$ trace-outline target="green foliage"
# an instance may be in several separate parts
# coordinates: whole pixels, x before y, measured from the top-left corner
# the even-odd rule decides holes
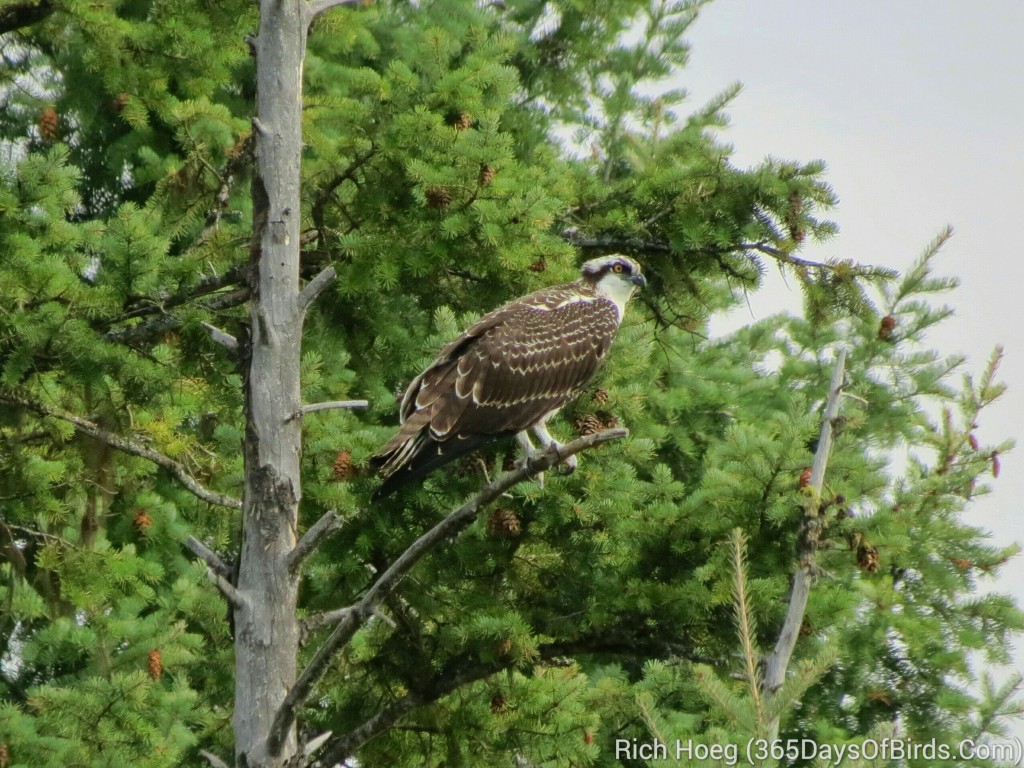
[[[703,3],[603,0],[599,3],[440,0],[338,8],[314,21],[305,71],[302,272],[307,279],[331,263],[340,279],[309,314],[302,363],[304,401],[368,398],[367,411],[329,410],[304,417],[302,526],[333,508],[347,520],[306,566],[300,595],[303,618],[350,603],[416,538],[513,457],[512,445],[497,443],[379,506],[368,500],[377,482],[361,470],[396,424],[396,395],[448,339],[500,301],[575,276],[579,258],[623,250],[641,261],[652,285],[628,312],[605,370],[553,426],[567,436],[583,416],[630,427],[630,439],[584,455],[576,474],[518,486],[458,538],[430,555],[337,658],[300,718],[303,733],[347,734],[387,708],[422,702],[358,751],[365,765],[615,765],[614,738],[737,740],[779,715],[785,735],[851,742],[882,733],[895,718],[914,739],[996,732],[1018,707],[1013,686],[977,688],[967,654],[1003,662],[1024,618],[1009,598],[976,589],[1016,551],[994,549],[964,516],[1011,444],[977,446],[975,428],[1003,389],[996,379],[997,353],[980,377],[957,381],[965,362],[924,347],[925,333],[953,311],[931,302],[956,284],[932,273],[944,232],[905,276],[872,265],[811,263],[801,249],[836,235],[824,163],[769,158],[749,169],[735,167],[721,135],[734,87],[704,107],[658,84],[686,64],[685,33]],[[198,751],[231,754],[232,645],[223,602],[182,546],[190,533],[232,560],[238,538],[235,512],[200,501],[150,460],[111,448],[101,435],[121,436],[170,459],[209,490],[240,495],[243,367],[210,336],[210,325],[246,341],[253,69],[243,36],[256,30],[255,5],[241,0],[57,0],[44,20],[6,34],[0,85],[0,345],[0,738],[15,765],[206,765]],[[811,459],[835,348],[848,348],[849,393],[826,481],[820,567],[789,681],[765,697],[756,658],[775,644],[793,571],[796,528],[806,502],[798,480]],[[770,317],[725,338],[706,339],[708,316],[736,304],[777,264],[804,289],[804,317]],[[92,425],[91,433],[46,411],[72,414]],[[329,629],[309,633],[301,664]]]

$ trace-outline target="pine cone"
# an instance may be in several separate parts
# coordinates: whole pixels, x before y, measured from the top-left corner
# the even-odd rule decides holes
[[[802,489],[806,488],[810,485],[812,474],[812,467],[806,467],[801,474],[798,483],[798,489]]]
[[[161,651],[158,649],[152,649],[148,655],[148,675],[155,681],[159,681],[162,676],[163,668]]]
[[[455,118],[452,124],[458,131],[466,130],[472,127],[474,122],[474,119],[471,113],[464,111],[460,111],[455,116]]]
[[[999,451],[993,451],[991,455],[991,467],[993,478],[997,478],[999,477],[1001,465],[1000,466]]]
[[[136,512],[133,519],[133,525],[140,531],[144,532],[152,525],[153,521],[152,517],[147,512],[146,508],[139,508]]]
[[[547,267],[547,263],[545,258],[541,257],[529,265],[528,269],[533,272],[540,273],[546,271]]]
[[[346,481],[352,477],[353,469],[351,458],[351,452],[347,450],[342,450],[337,453],[333,466],[332,480],[337,481]]]
[[[595,414],[581,414],[575,421],[575,427],[577,432],[580,436],[584,436],[596,433],[603,430],[604,426],[602,420]]]
[[[452,202],[452,194],[445,186],[431,186],[425,190],[426,201],[431,207],[439,209],[447,207]]]
[[[518,536],[521,531],[521,524],[519,519],[513,510],[505,508],[499,508],[492,511],[488,517],[487,528],[487,532],[492,536],[504,538]]]
[[[40,115],[38,123],[38,127],[41,137],[47,141],[53,141],[56,137],[59,124],[59,117],[55,107],[51,105],[43,109]]]
[[[886,315],[881,319],[878,332],[878,338],[882,341],[891,341],[896,324],[896,319],[891,315]]]
[[[877,571],[879,567],[879,555],[878,550],[875,546],[862,542],[857,549],[856,555],[858,567],[868,573],[873,573]]]
[[[594,737],[590,731],[585,730],[583,736],[583,740],[586,745],[591,745],[594,741]]]
[[[508,709],[507,700],[501,691],[495,693],[491,700],[491,709],[492,713],[496,714],[505,713]]]
[[[598,388],[593,394],[593,400],[600,404],[605,404],[610,400],[607,390],[602,388]]]
[[[602,425],[602,429],[613,429],[619,426],[619,420],[615,415],[605,411],[602,411],[597,414],[601,420]]]
[[[0,768],[7,768],[10,763],[10,751],[8,745],[5,743],[0,743]]]
[[[485,163],[481,163],[478,175],[478,182],[479,186],[484,187],[488,186],[492,183],[496,173],[496,169]]]

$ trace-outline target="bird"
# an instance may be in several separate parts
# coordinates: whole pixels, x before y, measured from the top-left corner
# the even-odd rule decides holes
[[[544,288],[512,301],[488,313],[442,349],[436,359],[409,384],[400,403],[400,429],[369,461],[384,481],[373,496],[383,499],[404,485],[417,481],[454,459],[495,440],[514,435],[522,451],[521,466],[543,452],[563,446],[548,431],[547,422],[582,391],[603,363],[633,292],[647,286],[640,264],[622,254],[612,254],[584,261],[578,281]],[[568,473],[577,468],[574,455],[565,461]],[[535,449],[528,432],[532,431],[542,446]]]

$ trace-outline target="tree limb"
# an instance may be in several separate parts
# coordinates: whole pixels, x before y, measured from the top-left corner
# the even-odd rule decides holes
[[[78,416],[38,402],[7,394],[0,394],[0,402],[17,405],[45,416],[59,419],[74,425],[78,431],[126,453],[146,459],[170,472],[191,493],[202,500],[214,505],[237,509],[242,508],[239,500],[206,488],[193,478],[182,464],[167,456],[138,443],[103,429],[93,422]]]
[[[406,714],[420,707],[437,701],[458,688],[515,666],[516,660],[504,660],[487,664],[463,660],[448,664],[448,671],[443,673],[425,690],[414,691],[388,705],[355,729],[331,742],[327,752],[315,764],[322,766],[334,766],[352,756],[359,747],[385,731]],[[542,644],[537,649],[539,659],[545,661],[581,653],[592,653],[635,658],[639,651],[653,658],[679,657],[707,664],[709,659],[694,654],[691,649],[667,643],[636,643],[631,640],[607,640],[596,637],[585,637],[572,641]]]
[[[328,266],[319,273],[309,282],[303,287],[298,296],[298,310],[300,314],[304,314],[316,299],[336,278],[336,272],[334,266]]]
[[[606,236],[591,237],[585,236],[576,229],[569,229],[561,234],[563,239],[581,249],[621,250],[632,252],[639,252],[670,253],[672,249],[668,243],[637,238]]]
[[[345,607],[337,609],[315,613],[304,617],[300,621],[300,645],[304,645],[306,639],[313,633],[326,626],[338,623],[353,610],[349,607]]]
[[[372,614],[376,603],[394,590],[405,575],[426,555],[443,541],[456,535],[471,523],[484,507],[507,490],[537,473],[542,472],[569,457],[606,442],[625,438],[629,434],[627,429],[611,429],[585,436],[527,461],[524,465],[499,477],[411,544],[369,588],[360,600],[348,608],[346,614],[303,671],[285,698],[274,720],[268,739],[268,749],[271,755],[278,754],[285,737],[294,722],[297,710],[307,698],[313,686],[326,671],[335,653],[350,640]]]
[[[351,732],[329,742],[329,747],[316,763],[322,766],[334,766],[353,754],[357,748],[389,728],[404,715],[415,709],[438,700],[449,693],[465,685],[488,677],[510,666],[510,661],[499,662],[450,665],[450,669],[439,677],[427,690],[411,692],[387,706]]]
[[[229,350],[234,351],[238,349],[238,340],[230,334],[204,321],[200,324],[210,333],[211,338],[217,343],[225,347]]]
[[[820,497],[834,434],[834,422],[839,413],[844,383],[846,348],[839,348],[829,387],[828,396],[817,449],[815,455],[809,484],[805,491],[808,495],[807,505],[801,518],[797,538],[798,567],[794,577],[786,616],[773,652],[765,660],[763,690],[772,694],[782,686],[804,618],[811,584],[816,570],[816,557],[821,525],[819,517]],[[773,720],[773,734],[778,728],[778,718]]]
[[[230,581],[233,576],[231,567],[214,551],[208,547],[202,542],[193,536],[189,535],[185,542],[186,547],[202,560],[217,574]]]
[[[0,8],[0,34],[17,30],[44,20],[56,10],[51,0],[41,0],[41,2],[12,3]]]
[[[225,598],[232,607],[236,609],[245,607],[246,601],[245,597],[235,586],[229,579],[225,578],[215,571],[209,566],[206,573],[209,579]]]
[[[288,557],[288,568],[290,573],[294,574],[307,557],[312,554],[326,536],[340,529],[344,523],[344,519],[333,510],[328,510],[317,522],[313,524],[299,540]]]
[[[291,419],[297,418],[305,414],[319,411],[335,409],[345,409],[364,408],[368,406],[368,401],[364,400],[346,400],[342,401],[331,401],[307,405],[303,406],[298,412],[292,415]]]
[[[362,0],[312,0],[307,7],[307,16],[310,22],[319,15],[333,8],[346,5],[357,5],[361,4]]]
[[[108,331],[104,336],[108,341],[125,344],[130,344],[150,339],[180,328],[183,323],[182,318],[171,314],[163,313],[158,316],[134,326]],[[244,303],[249,297],[249,288],[244,288],[219,295],[202,304],[203,308],[212,311],[227,309]],[[167,305],[158,311],[163,311]]]
[[[216,755],[206,750],[199,750],[199,754],[207,760],[213,768],[228,768],[227,763],[222,759]]]

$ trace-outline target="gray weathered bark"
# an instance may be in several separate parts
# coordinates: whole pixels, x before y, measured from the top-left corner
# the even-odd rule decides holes
[[[798,562],[792,585],[786,616],[773,652],[764,660],[763,690],[770,695],[778,691],[783,685],[805,615],[811,586],[817,570],[817,552],[822,523],[819,508],[824,479],[834,435],[834,423],[839,415],[845,378],[846,348],[839,348],[833,370],[820,435],[807,490],[809,499],[798,532]],[[769,737],[776,738],[779,726],[779,717],[775,714],[769,723]]]
[[[249,353],[246,387],[245,482],[243,505],[243,535],[237,582],[241,603],[235,606],[236,681],[234,723],[236,763],[251,768],[280,768],[297,750],[294,728],[285,737],[279,755],[271,756],[265,741],[276,712],[295,681],[299,635],[296,611],[299,578],[287,565],[295,544],[300,496],[301,420],[291,418],[301,407],[299,372],[304,307],[299,288],[299,246],[302,74],[308,19],[305,0],[260,0],[260,30],[252,45],[256,58],[257,102],[254,124],[256,164],[252,190],[254,213]]]

